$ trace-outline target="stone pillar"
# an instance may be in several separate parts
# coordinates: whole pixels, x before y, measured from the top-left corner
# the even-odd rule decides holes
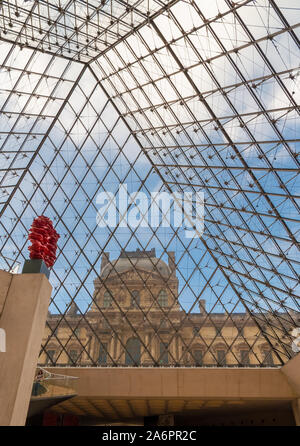
[[[111,364],[113,363],[114,357],[114,338],[112,335],[109,340],[108,338],[108,363]]]
[[[145,346],[144,361],[143,359],[144,364],[148,365],[152,365],[154,361],[155,360],[151,358],[153,357],[154,359],[155,357],[153,353],[153,344],[152,340],[151,333],[147,332],[145,335]]]
[[[172,355],[171,360],[173,364],[176,363],[177,359],[176,350],[176,336],[177,335],[173,336],[170,346],[170,350]]]
[[[121,361],[120,355],[121,349],[121,344],[119,338],[120,340],[120,334],[118,339],[116,336],[116,360],[119,364]]]
[[[182,342],[182,338],[178,335],[177,339],[178,341],[177,345],[178,357],[178,361],[182,364],[184,360],[184,356],[182,348],[183,344]]]
[[[151,349],[152,359],[153,357],[154,361],[157,361],[159,355],[157,353],[158,349],[157,344],[158,343],[157,334],[155,334],[152,336],[151,343]]]
[[[293,412],[295,420],[295,422],[296,426],[300,426],[300,398],[293,400],[292,405]]]
[[[144,338],[145,347],[143,355],[142,362],[145,363],[148,361],[149,361],[149,352],[148,354],[149,348],[149,334],[147,333],[145,333],[145,340]]]
[[[176,357],[176,361],[179,361],[179,343],[178,334],[176,334],[175,339],[175,343],[176,347],[175,348],[176,354],[175,359]]]
[[[88,358],[89,362],[91,357],[96,363],[98,361],[100,346],[100,345],[96,337],[92,333],[90,337],[89,350],[89,356]]]
[[[1,353],[0,370],[0,426],[20,426],[25,424],[31,395],[34,377],[44,331],[52,288],[46,276],[40,273],[26,274],[13,274],[0,271],[0,295],[6,292],[5,301],[0,319],[0,327],[6,332],[6,351]],[[10,285],[4,291],[7,281],[1,279],[10,274]]]

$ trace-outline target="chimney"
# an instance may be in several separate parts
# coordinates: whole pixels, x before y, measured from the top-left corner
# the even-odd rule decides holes
[[[79,311],[77,304],[74,302],[72,302],[68,311],[67,314],[71,316],[76,316],[77,314],[78,309]]]
[[[207,314],[206,309],[206,301],[204,299],[200,299],[202,300],[199,300],[199,305],[200,313],[203,314]]]
[[[104,268],[109,262],[110,253],[108,252],[104,252],[102,255],[101,265],[100,270],[100,274],[101,274]]]
[[[172,273],[172,275],[175,275],[176,271],[175,256],[175,252],[173,251],[167,253],[168,255],[168,265]]]

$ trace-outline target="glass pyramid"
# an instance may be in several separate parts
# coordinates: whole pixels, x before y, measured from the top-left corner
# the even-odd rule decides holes
[[[1,268],[13,271],[28,258],[28,230],[37,215],[50,216],[60,236],[58,257],[50,276],[53,292],[40,358],[40,364],[81,366],[280,366],[300,350],[294,342],[300,325],[299,304],[299,211],[300,199],[299,176],[299,3],[295,0],[245,0],[175,1],[143,0],[130,1],[2,0],[0,7],[0,219]],[[180,223],[176,213],[183,209],[183,196],[189,202]],[[204,220],[196,205],[196,196],[203,198]],[[119,193],[127,190],[130,201],[121,201]],[[157,210],[158,220],[149,224],[148,217]],[[153,194],[160,197],[152,210],[150,200]],[[170,207],[165,205],[172,193],[174,198]],[[195,222],[204,224],[201,230],[195,229]]]

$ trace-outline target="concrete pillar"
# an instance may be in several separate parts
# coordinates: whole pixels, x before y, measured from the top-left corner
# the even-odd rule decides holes
[[[13,276],[11,273],[4,271],[0,270],[0,318],[2,313],[6,299],[7,295],[11,282]]]
[[[300,426],[300,398],[293,400],[292,405],[293,412],[295,420],[296,426]]]
[[[11,275],[10,285],[6,292],[6,296],[0,320],[0,327],[6,331],[6,353],[1,353],[0,370],[0,426],[17,426],[25,424],[32,389],[33,381],[44,331],[52,287],[44,274],[38,273],[34,274],[19,274]],[[3,291],[2,272],[1,270],[0,281],[0,295]]]
[[[300,372],[299,374],[300,368],[300,352],[298,352],[296,356],[289,360],[279,371],[284,375],[291,387],[295,396],[292,402],[292,407],[296,425],[300,427]]]

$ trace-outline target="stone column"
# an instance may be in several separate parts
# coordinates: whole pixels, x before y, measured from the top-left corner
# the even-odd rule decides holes
[[[96,363],[98,361],[100,344],[99,343],[96,337],[96,336],[91,335],[91,338],[89,350],[89,355],[88,359],[90,362],[91,358],[90,360],[91,357]]]
[[[121,343],[118,337],[116,337],[116,360],[119,364],[121,360],[120,356],[121,348]],[[120,338],[120,333],[119,336]]]
[[[108,341],[108,360],[109,364],[112,364],[114,359],[114,338],[112,335]]]
[[[158,335],[156,334],[154,334],[152,338],[152,355],[154,359],[154,361],[157,361],[159,356],[158,350],[159,346],[158,342]]]
[[[151,359],[155,357],[153,354],[153,342],[151,338],[151,334],[147,332],[145,335],[145,346],[146,346],[144,359],[144,363],[148,365],[152,365],[154,360],[155,359]]]
[[[170,358],[173,364],[175,364],[177,360],[176,351],[176,336],[177,335],[173,336],[170,346],[170,350],[172,355],[172,357]]]
[[[44,331],[52,287],[45,275],[40,273],[26,274],[11,274],[0,270],[0,295],[6,294],[4,304],[0,318],[0,326],[6,333],[6,351],[1,353],[0,368],[0,426],[20,426],[25,424],[31,395],[34,377]],[[4,290],[8,278],[7,274],[10,274],[10,286]]]
[[[177,336],[177,349],[178,361],[182,364],[184,360],[184,355],[182,349],[182,340],[180,336],[178,334]]]

